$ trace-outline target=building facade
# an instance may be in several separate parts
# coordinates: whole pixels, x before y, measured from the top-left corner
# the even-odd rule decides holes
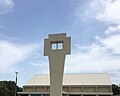
[[[65,96],[112,96],[113,92],[112,94],[112,87],[108,74],[104,73],[98,73],[100,74],[95,73],[97,74],[65,74],[63,77],[63,82],[62,95]],[[23,86],[23,92],[18,92],[19,96],[50,96],[50,80],[49,75],[38,75],[40,74],[36,75]],[[57,96],[57,94],[55,95]]]

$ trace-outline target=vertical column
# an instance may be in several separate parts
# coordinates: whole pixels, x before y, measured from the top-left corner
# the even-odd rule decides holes
[[[84,86],[82,86],[82,92],[84,92]]]
[[[69,86],[69,92],[71,92],[71,86]]]
[[[96,87],[96,92],[98,92],[98,87]]]
[[[62,96],[62,84],[63,78],[64,68],[65,58],[67,54],[70,54],[71,44],[70,45],[71,39],[70,37],[66,37],[66,34],[64,33],[62,34],[55,34],[49,35],[49,38],[47,39],[45,39],[44,44],[44,55],[47,56],[48,56],[49,60],[50,76],[50,96]]]
[[[112,86],[110,86],[110,92],[112,92]]]
[[[44,87],[44,92],[47,92],[47,86]]]
[[[36,87],[34,85],[33,89],[34,93],[36,91]]]

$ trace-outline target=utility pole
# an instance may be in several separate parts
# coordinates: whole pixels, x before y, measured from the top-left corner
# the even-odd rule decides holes
[[[19,72],[15,71],[16,76],[15,85],[15,96],[17,96],[17,76]]]

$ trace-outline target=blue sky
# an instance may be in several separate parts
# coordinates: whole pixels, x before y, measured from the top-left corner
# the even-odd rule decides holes
[[[65,73],[108,73],[110,76],[111,82],[118,84],[120,80],[120,21],[120,0],[0,0],[0,67],[0,80],[15,80],[15,70],[19,71],[18,80],[18,85],[22,86],[31,78],[36,74],[45,74],[49,73],[48,58],[45,56],[43,56],[44,42],[44,38],[48,38],[48,34],[65,33],[72,38],[72,51],[71,55],[67,56],[66,60],[65,69]]]

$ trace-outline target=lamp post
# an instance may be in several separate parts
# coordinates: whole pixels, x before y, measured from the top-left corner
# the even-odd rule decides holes
[[[17,96],[17,76],[19,72],[15,71],[16,76],[15,85],[15,96]]]

